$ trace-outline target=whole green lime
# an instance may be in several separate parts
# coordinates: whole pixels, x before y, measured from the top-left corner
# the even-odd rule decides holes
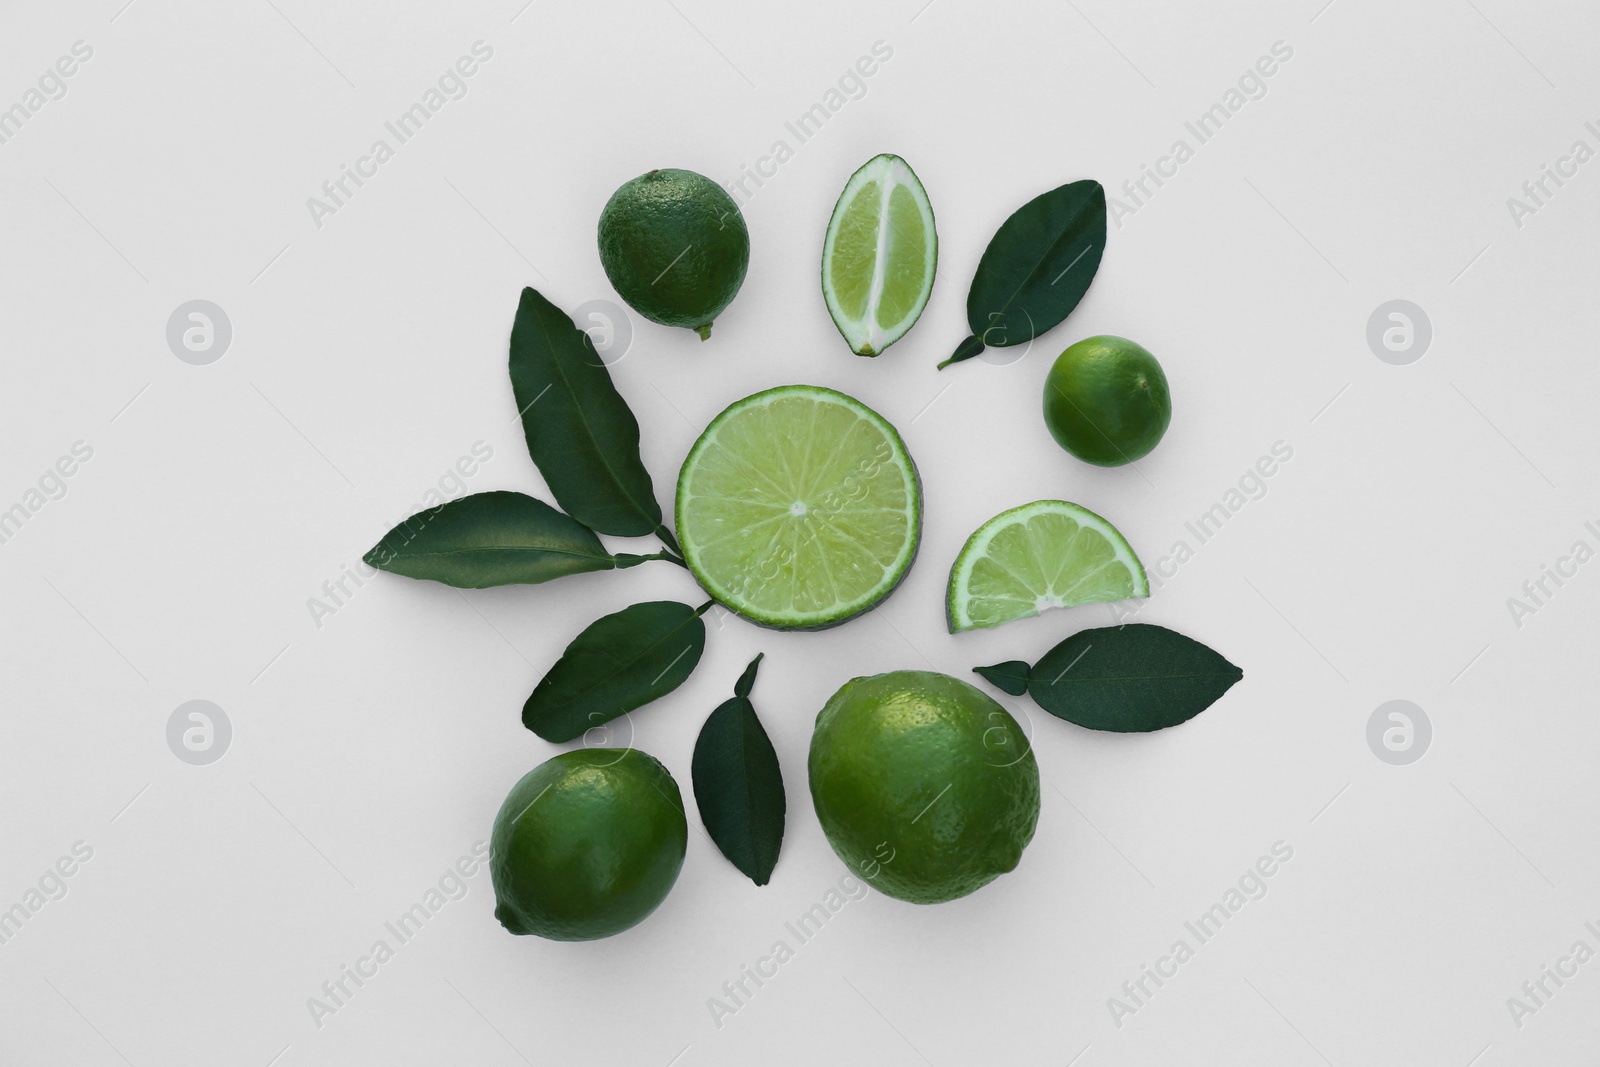
[[[497,901],[495,916],[508,931],[562,941],[594,940],[617,934],[639,923],[659,905],[675,883],[685,857],[687,826],[679,790],[669,771],[653,757],[635,750],[585,749],[559,754],[525,775],[510,792],[495,819],[491,840],[490,870]]]
[[[833,849],[849,868],[885,894],[914,903],[937,903],[963,897],[1016,867],[1035,830],[1040,804],[1039,774],[1029,741],[1011,715],[994,700],[966,682],[935,672],[900,671],[850,680],[832,696],[818,716],[810,748],[809,777],[815,811]]]
[[[749,258],[749,235],[739,207],[720,185],[694,171],[658,168],[624,184],[610,198],[599,217],[598,238],[601,263],[613,287],[631,307],[653,322],[697,330],[703,340],[709,337],[712,321],[733,301],[745,277]]]
[[[1100,466],[1118,466],[1138,460],[1156,448],[1171,420],[1171,403],[1167,379],[1158,361],[1147,349],[1127,339],[1106,335],[1087,338],[1068,347],[1056,360],[1046,379],[1043,403],[1045,424],[1058,444],[1079,459]]]

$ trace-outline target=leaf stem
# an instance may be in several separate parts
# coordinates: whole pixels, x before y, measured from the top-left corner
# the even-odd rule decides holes
[[[949,358],[938,364],[936,369],[942,370],[951,364],[969,359],[983,351],[986,344],[976,335],[971,335],[964,339]]]
[[[616,569],[624,569],[633,567],[648,561],[670,561],[686,568],[686,563],[678,556],[664,549],[656,553],[640,555],[636,554],[620,553],[612,555]]]
[[[713,599],[709,599],[698,607],[693,613],[694,617],[700,617],[717,602]]]
[[[682,549],[671,531],[662,524],[658,524],[654,532],[658,539],[673,553],[678,556],[682,556]]]

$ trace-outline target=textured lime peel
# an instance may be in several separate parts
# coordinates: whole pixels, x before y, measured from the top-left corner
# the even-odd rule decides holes
[[[746,275],[749,256],[748,231],[742,215],[732,197],[717,182],[691,171],[670,168],[652,170],[622,185],[607,202],[598,221],[598,244],[602,268],[620,296],[636,311],[653,322],[693,329],[702,340],[709,339],[713,322],[735,297]]]
[[[950,633],[994,627],[1011,620],[1032,617],[1051,609],[1149,596],[1148,578],[1137,556],[1117,529],[1095,513],[1067,501],[1041,500],[1012,509],[990,519],[969,538],[952,567],[947,596],[947,616]]]
[[[886,895],[917,904],[935,904],[968,895],[1016,868],[1036,830],[1040,806],[1039,770],[1027,733],[999,703],[966,682],[933,672],[901,671],[852,679],[838,690],[817,716],[808,759],[808,776],[814,809],[831,847],[850,870]]]
[[[931,293],[937,261],[937,240],[933,213],[926,192],[910,167],[898,156],[885,154],[872,158],[851,176],[835,207],[825,238],[822,267],[822,289],[828,309],[838,329],[857,355],[876,356],[907,333],[923,311]]]
[[[900,583],[915,557],[920,538],[921,496],[915,468],[898,433],[885,419],[852,397],[823,387],[796,385],[767,390],[736,402],[716,417],[689,452],[679,476],[675,524],[686,564],[707,592],[726,607],[757,623],[783,629],[817,629],[837,624],[875,606]]]

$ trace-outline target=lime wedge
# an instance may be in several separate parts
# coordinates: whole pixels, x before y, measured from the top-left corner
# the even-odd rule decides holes
[[[931,294],[937,258],[937,240],[932,209],[921,183],[906,162],[898,156],[883,153],[870,160],[851,176],[835,207],[825,238],[822,267],[822,288],[827,306],[838,329],[857,355],[876,356],[907,333],[921,313]]]
[[[795,385],[769,389],[735,402],[715,418],[691,449],[681,469],[676,494],[676,527],[686,564],[707,592],[726,607],[755,622],[780,629],[818,629],[838,624],[875,606],[897,586],[910,567],[919,543],[922,498],[914,465],[893,425],[856,399],[823,387]]]
[[[953,565],[947,594],[947,614],[950,633],[993,627],[1012,620],[1036,616],[1049,609],[1149,596],[1148,580],[1141,563],[1120,532],[1106,520],[1075,503],[1043,499],[1006,511],[992,518],[971,535]]]

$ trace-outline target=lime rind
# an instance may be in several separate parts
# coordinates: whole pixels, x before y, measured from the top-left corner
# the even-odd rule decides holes
[[[947,595],[947,619],[950,633],[993,627],[1015,619],[1034,617],[1051,609],[1149,596],[1148,578],[1142,564],[1122,534],[1104,518],[1076,504],[1058,500],[1040,500],[1011,509],[990,519],[971,535],[952,566]]]
[[[852,174],[837,202],[826,232],[822,260],[822,291],[835,326],[856,354],[875,357],[905,335],[918,319],[930,298],[937,264],[937,236],[932,206],[917,175],[901,157],[880,153]],[[909,244],[905,255],[891,257],[891,244]],[[892,262],[899,268],[892,272],[885,268]]]
[[[747,274],[749,255],[748,228],[737,204],[723,187],[703,175],[679,168],[654,169],[621,185],[609,198],[601,213],[596,235],[602,267],[616,291],[632,309],[653,322],[694,330],[703,340],[708,339],[714,321],[735,298]]]
[[[919,549],[922,506],[920,480],[902,439],[889,422],[858,400],[826,387],[795,385],[766,390],[733,403],[713,420],[691,449],[679,474],[675,506],[677,532],[687,567],[713,599],[747,619],[772,628],[813,630],[837,625],[876,606],[904,579]]]

